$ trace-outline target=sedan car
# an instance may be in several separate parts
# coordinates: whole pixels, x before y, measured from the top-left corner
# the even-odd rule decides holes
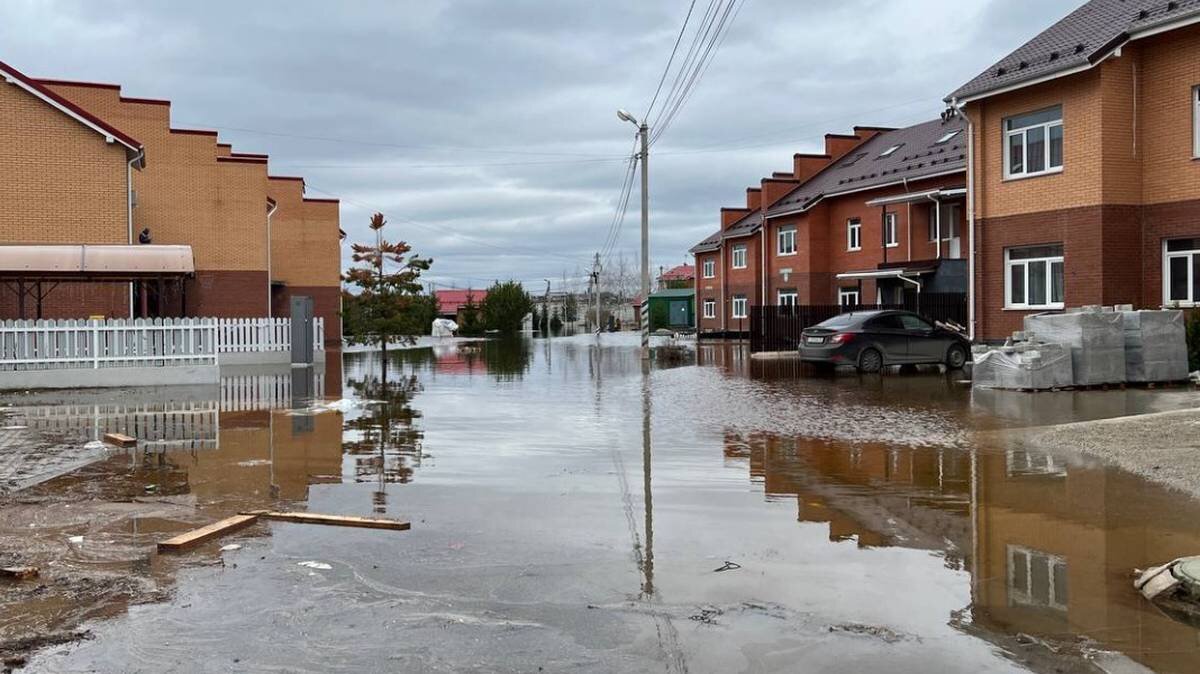
[[[951,370],[962,368],[970,356],[969,342],[957,333],[937,327],[916,313],[904,311],[862,311],[842,314],[802,331],[799,349],[802,361],[832,365],[852,365],[862,372],[874,373],[889,365],[921,364],[944,364]]]

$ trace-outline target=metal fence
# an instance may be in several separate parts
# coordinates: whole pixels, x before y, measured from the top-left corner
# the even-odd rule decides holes
[[[803,330],[842,313],[853,311],[884,310],[907,310],[916,312],[930,320],[955,323],[961,325],[967,324],[967,295],[963,293],[922,293],[909,296],[904,303],[881,305],[802,305],[760,306],[751,307],[749,326],[751,353],[796,350]]]
[[[290,318],[229,319],[200,318],[157,318],[97,320],[70,319],[56,320],[0,320],[0,371],[28,370],[95,369],[119,367],[150,367],[204,365],[216,365],[221,353],[270,352],[288,352],[291,344]],[[324,328],[322,318],[314,320],[314,350],[323,350]]]

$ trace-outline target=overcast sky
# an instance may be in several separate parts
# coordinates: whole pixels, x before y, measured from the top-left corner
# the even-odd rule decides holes
[[[649,105],[690,0],[482,0],[207,2],[66,0],[5,0],[0,7],[0,59],[33,76],[120,83],[128,96],[171,99],[174,126],[215,128],[240,151],[270,153],[272,173],[306,175],[310,196],[342,198],[342,226],[351,241],[364,239],[369,212],[379,209],[390,217],[389,237],[406,239],[435,262],[429,279],[459,288],[512,277],[540,290],[543,279],[581,274],[608,234],[635,129],[614,116],[620,106],[640,116]],[[791,153],[821,151],[824,132],[847,132],[854,124],[900,126],[935,118],[945,95],[1082,2],[1075,0],[747,0],[687,105],[651,151],[651,249],[654,268],[685,262],[688,248],[718,228],[719,207],[743,205],[744,189],[772,171],[790,170]],[[638,256],[639,226],[636,192],[609,261],[623,252],[632,263]]]

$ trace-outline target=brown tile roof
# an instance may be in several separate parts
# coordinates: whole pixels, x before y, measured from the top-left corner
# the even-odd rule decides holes
[[[1200,17],[1200,0],[1090,0],[949,95],[946,100],[962,100],[987,95],[1006,88],[1023,85],[1039,79],[1093,66],[1137,33],[1174,21]]]
[[[767,217],[806,210],[825,197],[939,175],[965,171],[966,155],[965,120],[956,116],[946,120],[938,119],[880,134],[872,138],[795,189],[768,210]],[[944,142],[937,142],[949,136]]]

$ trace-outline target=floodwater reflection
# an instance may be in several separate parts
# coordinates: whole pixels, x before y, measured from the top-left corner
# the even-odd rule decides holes
[[[1130,570],[1200,551],[1200,506],[1136,477],[1081,457],[1030,451],[1007,430],[1052,421],[1087,419],[1192,405],[1192,391],[1134,391],[1025,397],[971,393],[956,374],[866,376],[813,373],[793,361],[754,361],[742,346],[699,343],[694,365],[641,362],[636,335],[582,336],[513,342],[453,340],[390,351],[387,381],[377,352],[349,353],[343,362],[345,413],[314,408],[303,373],[278,396],[272,383],[246,379],[214,399],[128,400],[120,410],[82,405],[69,422],[46,410],[25,412],[28,423],[84,441],[106,428],[134,428],[151,439],[143,446],[65,470],[18,493],[35,505],[0,507],[0,545],[14,545],[36,508],[39,554],[111,579],[137,576],[185,595],[89,627],[100,637],[38,662],[49,670],[177,667],[219,641],[249,669],[458,671],[475,669],[614,671],[1087,671],[1097,650],[1166,673],[1200,671],[1200,632],[1163,615],[1132,591]],[[410,518],[414,528],[399,538],[320,527],[250,530],[235,572],[205,569],[176,582],[179,560],[164,560],[149,550],[160,536],[243,509],[285,507]],[[62,593],[53,611],[26,598],[0,609],[0,631],[71,623]],[[127,508],[62,519],[88,498]],[[127,605],[112,598],[94,601],[88,616],[119,616]],[[329,572],[296,571],[301,560],[328,560]],[[62,542],[67,534],[83,534],[90,544],[74,550]],[[216,557],[215,545],[191,556],[192,564]]]

